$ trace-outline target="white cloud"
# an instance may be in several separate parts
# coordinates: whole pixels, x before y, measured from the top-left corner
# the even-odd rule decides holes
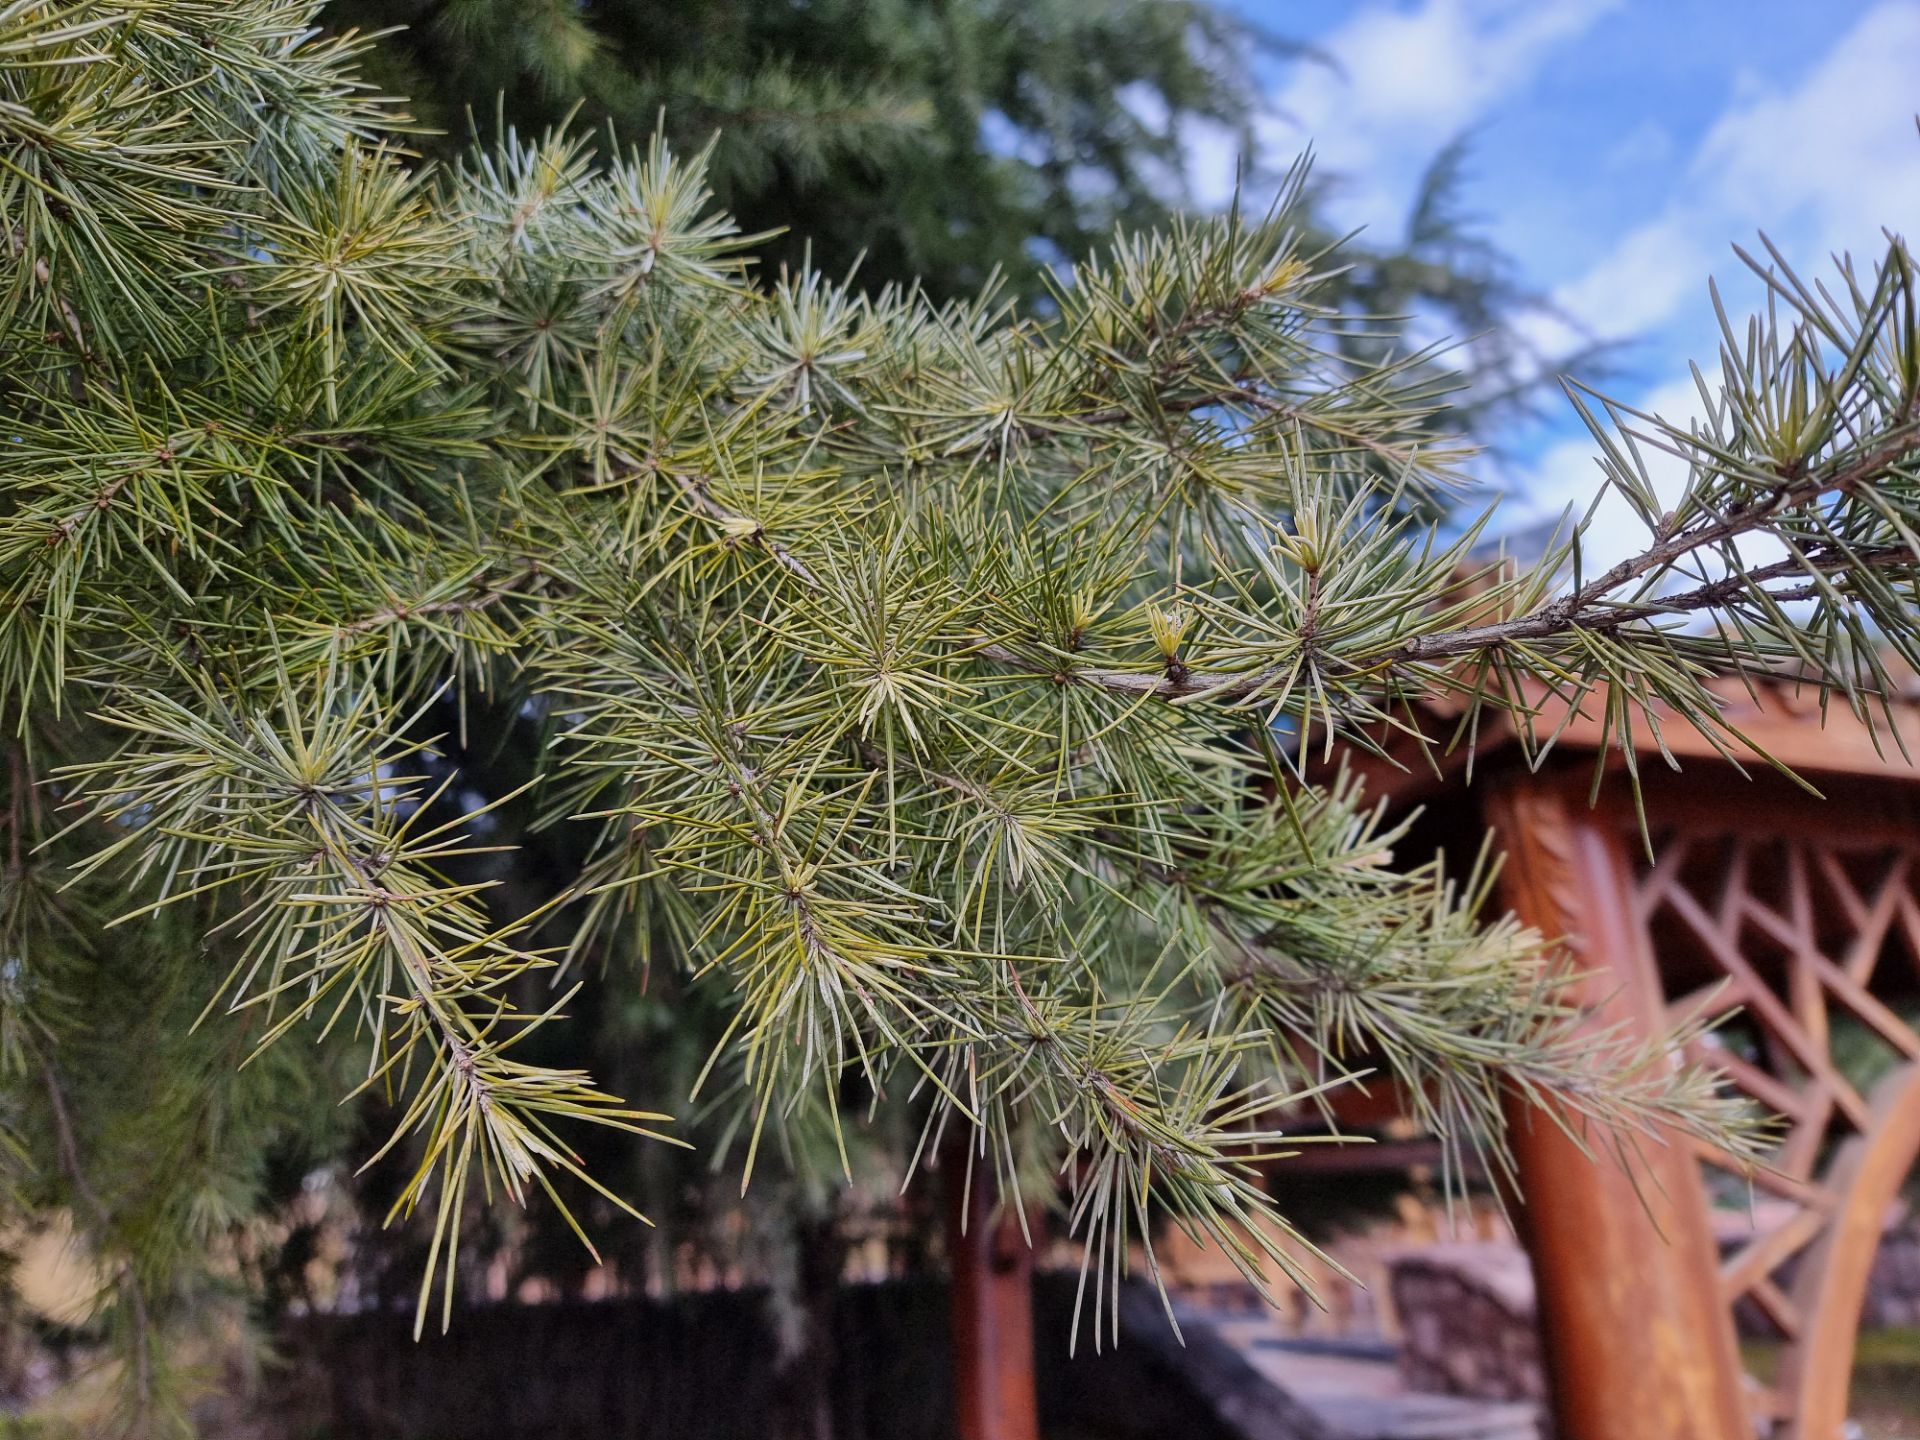
[[[1568,311],[1608,335],[1631,335],[1671,319],[1689,299],[1703,296],[1706,273],[1727,269],[1730,242],[1749,243],[1756,228],[1766,230],[1797,265],[1817,266],[1830,252],[1847,249],[1869,254],[1880,247],[1879,227],[1904,228],[1920,217],[1920,142],[1914,130],[1915,68],[1920,62],[1920,0],[1888,0],[1867,13],[1796,86],[1764,93],[1751,85],[1699,142],[1671,200],[1659,214],[1627,232],[1604,258],[1557,296]]]
[[[1810,279],[1837,249],[1868,259],[1880,249],[1880,226],[1911,232],[1920,221],[1920,144],[1912,120],[1920,98],[1913,79],[1920,61],[1920,0],[1881,0],[1785,83],[1752,72],[1735,78],[1724,112],[1687,151],[1656,113],[1621,113],[1617,142],[1594,155],[1571,156],[1562,173],[1625,167],[1673,176],[1671,191],[1650,210],[1600,221],[1615,237],[1603,257],[1554,296],[1568,314],[1599,335],[1653,338],[1668,380],[1641,388],[1635,404],[1685,426],[1702,404],[1684,364],[1696,357],[1712,372],[1717,336],[1706,297],[1706,276],[1720,274],[1735,315],[1761,298],[1758,285],[1740,283],[1730,247],[1763,229]],[[1340,67],[1293,66],[1260,131],[1266,156],[1283,157],[1310,143],[1345,183],[1335,198],[1337,221],[1397,227],[1426,163],[1446,140],[1522,98],[1547,64],[1622,7],[1621,0],[1369,0],[1320,42]],[[1547,450],[1536,464],[1511,523],[1522,525],[1593,497],[1600,478],[1591,439],[1581,434]],[[1198,199],[1217,202],[1232,190],[1236,138],[1223,131],[1192,136],[1190,176]],[[1588,537],[1596,565],[1641,547],[1645,536],[1624,501],[1604,499]],[[1564,350],[1582,333],[1538,314],[1524,319],[1546,352]],[[1671,503],[1685,480],[1680,462],[1649,455],[1654,488]]]
[[[1319,42],[1338,66],[1296,65],[1259,131],[1270,154],[1283,155],[1311,144],[1345,182],[1337,202],[1343,223],[1398,224],[1424,166],[1444,144],[1527,84],[1554,51],[1578,38],[1621,0],[1423,0],[1409,8],[1373,3]],[[1196,145],[1196,191],[1212,197],[1223,173],[1230,185],[1234,155],[1226,138],[1213,135]]]
[[[1555,294],[1559,307],[1598,334],[1613,337],[1635,337],[1671,318],[1685,299],[1702,294],[1715,257],[1727,255],[1726,244],[1743,229],[1731,220],[1716,227],[1696,216],[1669,213],[1632,229],[1588,272]]]
[[[1222,209],[1231,200],[1239,180],[1242,161],[1240,135],[1233,128],[1205,119],[1185,121],[1182,137],[1184,180],[1196,204],[1209,209]],[[1266,196],[1249,197],[1264,204]]]
[[[1672,198],[1658,214],[1627,231],[1604,258],[1555,296],[1566,311],[1605,335],[1628,336],[1666,329],[1675,379],[1653,386],[1635,405],[1682,426],[1702,414],[1702,399],[1683,366],[1692,357],[1712,376],[1717,345],[1704,283],[1711,272],[1730,277],[1740,269],[1728,246],[1737,241],[1752,251],[1754,230],[1764,229],[1806,279],[1816,279],[1831,253],[1851,249],[1864,266],[1882,249],[1881,227],[1908,231],[1920,217],[1920,138],[1915,138],[1913,74],[1920,57],[1920,0],[1886,0],[1862,17],[1795,85],[1767,91],[1750,81],[1697,145]],[[1593,441],[1584,435],[1549,448],[1522,489],[1531,516],[1550,515],[1592,497],[1600,480]],[[1644,547],[1646,533],[1625,502],[1612,495],[1601,502],[1588,536],[1588,551],[1596,567]],[[1648,471],[1665,505],[1671,505],[1685,483],[1685,467],[1668,455],[1648,453]],[[1732,314],[1760,299],[1760,286],[1754,282],[1728,286]]]
[[[1478,116],[1492,102],[1527,80],[1552,50],[1583,32],[1619,0],[1562,0],[1553,4],[1530,0],[1427,0],[1412,11],[1370,7],[1333,35],[1326,45],[1345,73],[1335,74],[1322,67],[1302,67],[1291,85],[1277,97],[1278,107],[1315,132],[1335,121],[1378,137],[1433,131],[1445,136]]]
[[[1618,138],[1600,159],[1600,168],[1609,171],[1648,170],[1664,169],[1673,163],[1677,148],[1676,140],[1666,126],[1648,116]]]
[[[1525,489],[1527,512],[1537,520],[1560,514],[1572,505],[1578,519],[1599,496],[1583,545],[1590,572],[1599,570],[1646,547],[1648,531],[1630,504],[1611,486],[1605,489],[1597,442],[1583,430],[1578,436],[1550,447],[1539,460]],[[1660,386],[1637,404],[1637,408],[1683,428],[1703,413],[1699,392],[1690,378]],[[1648,479],[1664,510],[1672,507],[1685,487],[1688,467],[1674,455],[1644,445],[1638,451]],[[1635,421],[1634,429],[1649,430],[1645,422]]]

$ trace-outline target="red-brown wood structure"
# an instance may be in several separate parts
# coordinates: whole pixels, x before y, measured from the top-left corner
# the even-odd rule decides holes
[[[960,1440],[1040,1440],[1032,1311],[1033,1254],[1028,1235],[1016,1217],[997,1205],[993,1164],[984,1158],[969,1166],[964,1151],[956,1147],[946,1155],[946,1231],[951,1277],[950,1311],[956,1427]]]
[[[1593,697],[1564,728],[1547,764],[1527,765],[1514,733],[1483,737],[1471,788],[1444,767],[1375,768],[1371,788],[1397,805],[1428,804],[1431,830],[1490,828],[1507,856],[1501,895],[1521,918],[1565,942],[1595,1022],[1655,1037],[1698,1017],[1735,1016],[1692,1049],[1783,1124],[1773,1167],[1748,1176],[1687,1142],[1644,1148],[1634,1169],[1586,1155],[1562,1130],[1536,1116],[1516,1115],[1516,1149],[1557,1431],[1565,1439],[1840,1440],[1866,1279],[1891,1205],[1920,1152],[1920,864],[1920,775],[1900,747],[1920,750],[1920,715],[1902,703],[1879,735],[1840,706],[1790,686],[1729,687],[1726,718],[1751,744],[1747,776],[1685,724],[1665,724],[1662,737],[1683,768],[1669,771],[1649,741],[1639,751],[1645,831]],[[1742,1374],[1731,1311],[1743,1299],[1760,1308],[1786,1344],[1777,1379],[1765,1387]],[[1740,1207],[1752,1188],[1773,1198],[1767,1223],[1723,1255],[1710,1226],[1710,1204]],[[1818,797],[1765,763],[1767,755],[1822,791]],[[1591,799],[1595,764],[1614,772]],[[1536,734],[1558,724],[1549,704]]]
[[[1899,743],[1920,755],[1920,708],[1897,705],[1893,730],[1876,736],[1836,703],[1823,715],[1818,697],[1786,686],[1727,690],[1727,718],[1754,746],[1821,790],[1817,797],[1756,758],[1745,776],[1685,724],[1667,724],[1662,737],[1683,768],[1671,772],[1650,746],[1640,752],[1645,833],[1592,698],[1561,732],[1546,763],[1529,763],[1514,732],[1482,734],[1469,786],[1461,756],[1435,767],[1409,752],[1404,769],[1370,760],[1368,787],[1395,808],[1425,807],[1409,842],[1440,847],[1475,845],[1490,827],[1505,854],[1502,900],[1541,932],[1561,937],[1593,1024],[1655,1037],[1698,1015],[1731,1015],[1693,1049],[1782,1122],[1773,1168],[1747,1177],[1687,1141],[1642,1146],[1632,1167],[1592,1155],[1544,1116],[1514,1115],[1523,1227],[1534,1268],[1557,1436],[1571,1440],[1840,1440],[1862,1300],[1887,1214],[1920,1152],[1920,782]],[[960,1285],[957,1340],[982,1347],[956,1368],[974,1393],[962,1416],[996,1415],[987,1391],[1032,1395],[1020,1372],[1030,1327],[1011,1346],[978,1340],[1023,1324],[1024,1297],[989,1235],[954,1254],[982,1274]],[[1783,1363],[1770,1386],[1743,1374],[1731,1313],[1743,1301],[1764,1313],[1784,1341]],[[1738,1209],[1754,1191],[1767,1197],[1766,1222],[1724,1254],[1710,1223],[1714,1204]],[[963,1424],[964,1440],[1027,1440],[1033,1431],[990,1419]],[[1612,773],[1591,799],[1595,764]]]

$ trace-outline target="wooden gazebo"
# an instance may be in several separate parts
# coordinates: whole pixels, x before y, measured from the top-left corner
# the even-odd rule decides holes
[[[1785,687],[1727,689],[1727,719],[1760,750],[1821,791],[1817,797],[1756,757],[1745,776],[1682,722],[1665,726],[1664,741],[1683,767],[1673,772],[1649,746],[1638,755],[1651,857],[1623,775],[1625,759],[1584,713],[1565,724],[1547,762],[1530,765],[1514,733],[1481,734],[1470,786],[1463,765],[1367,762],[1369,791],[1400,810],[1423,806],[1411,843],[1475,847],[1490,827],[1504,851],[1503,901],[1538,930],[1564,938],[1594,1024],[1653,1036],[1697,1015],[1738,1011],[1695,1049],[1784,1124],[1776,1168],[1747,1177],[1688,1141],[1646,1146],[1633,1169],[1590,1155],[1542,1116],[1515,1116],[1523,1231],[1531,1256],[1558,1440],[1841,1440],[1861,1305],[1886,1218],[1920,1146],[1920,777],[1899,743],[1920,754],[1920,709],[1904,703],[1877,737],[1836,702],[1824,714],[1817,693]],[[981,1227],[954,1242],[956,1373],[963,1440],[1033,1440],[1030,1326],[1025,1317],[1025,1248]],[[1739,1302],[1759,1308],[1784,1340],[1783,1360],[1770,1386],[1744,1375],[1731,1317]],[[1712,1205],[1742,1206],[1752,1189],[1768,1195],[1767,1223],[1723,1254],[1712,1227]],[[1591,799],[1596,761],[1611,773]]]
[[[1538,768],[1525,763],[1515,735],[1482,736],[1472,785],[1424,763],[1371,767],[1370,789],[1396,806],[1426,805],[1423,832],[1437,844],[1474,843],[1489,826],[1506,854],[1502,899],[1529,924],[1565,939],[1596,1023],[1658,1035],[1691,1018],[1738,1012],[1695,1050],[1784,1124],[1776,1168],[1748,1176],[1689,1142],[1645,1148],[1638,1173],[1589,1157],[1554,1124],[1518,1116],[1516,1147],[1557,1436],[1572,1440],[1840,1440],[1862,1300],[1886,1217],[1920,1150],[1920,775],[1900,747],[1920,752],[1920,714],[1904,703],[1877,736],[1836,701],[1823,708],[1817,693],[1788,686],[1727,688],[1726,717],[1751,744],[1821,791],[1817,797],[1756,756],[1745,776],[1684,722],[1665,725],[1662,736],[1682,768],[1671,771],[1649,743],[1638,754],[1647,832],[1635,812],[1620,750],[1609,751],[1591,696]],[[1775,1382],[1764,1387],[1742,1373],[1731,1312],[1743,1300],[1759,1308],[1786,1343]],[[1743,1205],[1750,1188],[1774,1197],[1769,1223],[1723,1255],[1710,1226],[1710,1204]],[[1591,800],[1596,760],[1612,772]]]

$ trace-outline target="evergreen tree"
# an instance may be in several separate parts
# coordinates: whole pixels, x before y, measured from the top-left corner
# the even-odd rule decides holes
[[[570,117],[586,132],[644,136],[663,121],[674,144],[695,150],[717,135],[706,173],[718,201],[749,230],[778,232],[754,247],[769,274],[810,261],[837,279],[857,264],[867,287],[917,282],[941,299],[974,293],[996,268],[1029,294],[1051,261],[1079,257],[1118,223],[1157,220],[1181,185],[1183,128],[1206,121],[1248,138],[1258,96],[1250,58],[1284,42],[1204,0],[955,0],[935,5],[908,0],[714,0],[674,7],[629,0],[586,7],[540,0],[412,0],[400,5],[345,0],[327,11],[333,26],[396,27],[373,58],[379,74],[435,132],[420,142],[453,156],[473,123],[493,137],[501,123],[535,135]]]
[[[1438,1135],[1500,1155],[1503,1100],[1516,1093],[1605,1144],[1669,1125],[1751,1149],[1752,1125],[1656,1048],[1580,1031],[1533,934],[1482,913],[1486,878],[1402,866],[1363,793],[1325,760],[1445,698],[1466,718],[1431,744],[1468,743],[1488,709],[1528,722],[1537,687],[1599,707],[1623,739],[1653,712],[1730,739],[1708,678],[1792,668],[1871,716],[1890,655],[1914,659],[1920,348],[1906,245],[1815,289],[1773,265],[1774,311],[1728,337],[1705,423],[1683,430],[1597,399],[1587,404],[1607,483],[1645,522],[1645,548],[1597,571],[1571,536],[1535,568],[1460,590],[1468,547],[1413,516],[1465,479],[1469,450],[1433,439],[1436,399],[1417,359],[1356,357],[1320,297],[1337,260],[1301,244],[1296,174],[1272,210],[1121,232],[1035,310],[898,289],[865,294],[811,269],[757,283],[740,229],[710,202],[703,165],[660,140],[598,157],[579,131],[511,132],[440,172],[402,164],[389,110],[354,79],[365,42],[317,35],[307,0],[19,1],[0,7],[0,182],[12,252],[0,280],[0,702],[8,761],[0,778],[0,1080],[13,1219],[69,1215],[100,1276],[93,1324],[119,1342],[127,1426],[183,1425],[172,1343],[249,1276],[261,1208],[304,1158],[354,1143],[322,1102],[361,1090],[385,1106],[388,1136],[362,1149],[430,1238],[416,1273],[422,1320],[445,1318],[462,1231],[524,1203],[617,1231],[626,1197],[579,1160],[582,1135],[671,1144],[682,1093],[617,1098],[543,1049],[581,984],[614,991],[669,972],[686,1013],[726,1017],[695,1086],[730,1107],[748,1175],[797,1132],[826,1133],[851,1171],[868,1131],[845,1097],[926,1139],[956,1136],[1009,1187],[1054,1174],[1089,1255],[1085,1324],[1101,1327],[1133,1239],[1160,1217],[1218,1238],[1253,1272],[1287,1269],[1245,1221],[1271,1207],[1253,1167],[1306,1098],[1371,1066],[1392,1075]],[[543,900],[491,849],[523,803],[578,861]],[[487,763],[511,723],[541,724],[547,737],[525,782]],[[1640,457],[1657,446],[1689,464],[1677,504],[1658,498]]]
[[[1186,181],[1188,148],[1204,131],[1238,146],[1248,194],[1267,196],[1281,180],[1262,155],[1259,61],[1332,64],[1311,48],[1210,0],[710,0],[680,5],[624,0],[582,6],[543,0],[335,0],[326,13],[333,26],[394,27],[368,61],[384,85],[409,99],[426,133],[411,137],[427,153],[454,158],[475,126],[490,141],[507,125],[533,135],[566,120],[595,135],[645,136],[658,127],[682,151],[708,150],[705,174],[718,204],[758,237],[748,248],[768,276],[809,266],[875,294],[889,285],[916,285],[937,300],[974,296],[995,275],[1014,299],[1045,306],[1049,274],[1089,256],[1118,226],[1154,228],[1194,202]],[[1574,363],[1591,370],[1594,346],[1568,356],[1535,352],[1513,321],[1552,309],[1472,227],[1457,204],[1466,147],[1459,140],[1440,149],[1399,233],[1349,237],[1316,291],[1320,304],[1350,317],[1341,344],[1374,360],[1399,337],[1378,321],[1417,310],[1470,343],[1427,359],[1437,379],[1464,376],[1473,390],[1451,420],[1483,431],[1539,400],[1540,383]],[[1333,243],[1312,195],[1293,215],[1308,252]]]
[[[706,178],[719,203],[761,234],[746,250],[768,275],[810,264],[869,293],[911,282],[937,299],[975,292],[996,269],[1010,297],[1045,307],[1047,270],[1087,256],[1119,220],[1139,229],[1166,221],[1186,193],[1182,150],[1200,125],[1238,138],[1250,194],[1268,194],[1277,179],[1260,165],[1255,59],[1329,62],[1229,11],[1185,0],[1075,0],[1070,5],[951,0],[939,5],[737,0],[672,7],[630,2],[584,8],[498,0],[368,6],[345,0],[325,12],[335,26],[401,23],[368,58],[376,74],[432,128],[409,142],[434,156],[457,158],[472,127],[491,139],[507,124],[527,134],[569,118],[604,147],[609,133],[638,135],[661,123],[669,140],[707,153]],[[1423,356],[1421,378],[1438,389],[1462,385],[1431,426],[1488,434],[1540,402],[1544,380],[1574,357],[1551,358],[1528,348],[1516,320],[1549,307],[1519,283],[1507,258],[1474,234],[1457,204],[1466,146],[1446,145],[1416,195],[1402,236],[1347,240],[1317,288],[1328,343],[1370,364],[1388,359],[1403,337],[1378,317],[1420,313],[1429,332],[1473,337],[1460,347]],[[760,1185],[741,1198],[722,1193],[705,1145],[694,1155],[609,1151],[594,1158],[661,1221],[620,1257],[624,1273],[659,1274],[663,1257],[714,1238],[721,1250],[759,1255],[756,1272],[775,1283],[829,1267],[798,1251],[810,1241],[837,1244],[815,1207],[845,1208],[847,1195],[826,1183]],[[543,1056],[623,1077],[621,1089],[676,1093],[716,1037],[689,1025],[685,998],[661,972],[640,996],[594,993],[575,1005],[575,1022]],[[584,859],[565,833],[531,828],[532,805],[497,812],[497,842],[516,847],[504,883],[524,885],[524,904],[542,903]],[[493,1232],[488,1266],[532,1264],[543,1282],[586,1283],[577,1256],[536,1226]],[[489,723],[489,772],[531,774],[541,727],[502,713]],[[355,1265],[395,1279],[407,1273],[408,1235],[363,1237]],[[1316,224],[1324,175],[1292,210],[1306,252],[1332,247],[1335,237]],[[803,1147],[783,1157],[796,1174],[832,1170],[832,1153],[812,1157]],[[635,1028],[673,1041],[636,1060]],[[910,1134],[886,1149],[895,1170],[913,1150]],[[818,1368],[796,1350],[793,1370]]]

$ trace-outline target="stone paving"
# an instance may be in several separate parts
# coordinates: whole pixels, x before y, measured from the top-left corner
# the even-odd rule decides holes
[[[1539,1406],[1525,1402],[1490,1402],[1412,1391],[1405,1386],[1391,1348],[1386,1342],[1301,1340],[1287,1337],[1270,1319],[1260,1315],[1207,1317],[1207,1324],[1244,1355],[1262,1376],[1306,1407],[1340,1440],[1542,1440]]]

